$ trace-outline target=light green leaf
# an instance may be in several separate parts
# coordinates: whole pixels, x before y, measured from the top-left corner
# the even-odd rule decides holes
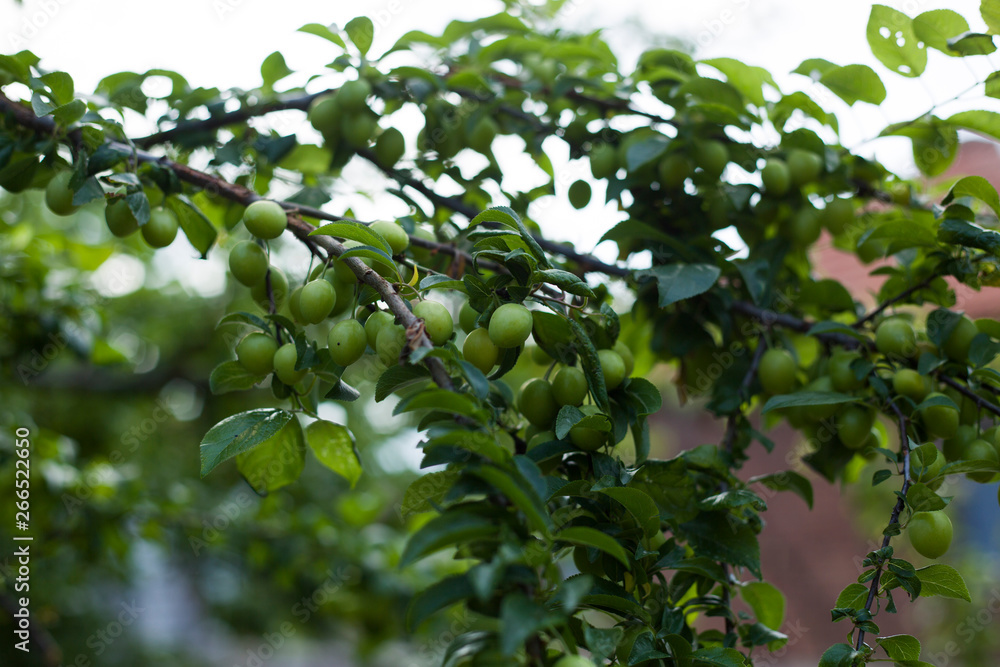
[[[360,16],[349,21],[345,27],[345,31],[350,39],[358,48],[362,55],[366,55],[371,46],[374,34],[374,27],[372,22],[368,17]]]
[[[249,451],[272,438],[295,417],[288,411],[277,409],[257,409],[234,415],[216,424],[204,437],[200,446],[201,468],[201,477],[205,476],[220,463],[238,454]]]
[[[831,405],[858,401],[857,397],[836,392],[812,391],[800,391],[795,393],[772,396],[765,404],[761,411],[761,415],[773,410],[790,407],[822,405]]]
[[[304,466],[305,445],[301,426],[297,419],[292,418],[278,433],[253,449],[237,455],[237,466],[239,471],[258,494],[264,495],[294,482],[299,478]]]
[[[920,655],[921,647],[920,642],[915,638],[909,635],[903,634],[876,638],[876,642],[887,654],[892,659],[901,661],[910,660],[918,660]]]
[[[971,603],[971,597],[964,579],[959,572],[950,566],[938,563],[916,570],[916,574],[921,583],[920,596],[925,597],[938,596],[965,600]]]
[[[608,487],[600,490],[600,492],[610,497],[625,507],[634,518],[642,529],[646,537],[651,537],[660,531],[660,524],[659,511],[653,499],[647,494],[639,489],[623,487]]]
[[[331,236],[355,241],[364,245],[372,246],[391,257],[392,251],[387,241],[379,234],[364,224],[344,221],[324,225],[310,233],[310,236],[321,235]]]
[[[250,372],[239,361],[228,361],[220,364],[213,369],[209,379],[211,392],[216,395],[249,389],[266,378],[266,375],[257,375]]]
[[[305,431],[306,441],[316,457],[323,465],[347,480],[353,488],[363,472],[356,453],[352,439],[348,431],[344,426],[323,420],[317,420],[310,424]]]
[[[946,9],[925,11],[913,19],[912,25],[916,37],[928,46],[951,56],[957,55],[948,46],[948,40],[969,30],[969,25],[965,18],[956,12]]]
[[[915,34],[912,20],[905,14],[889,7],[876,4],[872,8],[867,26],[866,35],[871,51],[881,63],[891,70],[903,76],[910,77],[918,76],[925,70],[927,59],[926,48]]]
[[[412,482],[405,492],[400,507],[401,518],[405,519],[414,514],[433,510],[435,506],[442,504],[446,495],[460,475],[458,470],[444,470],[426,474]]]
[[[878,76],[869,66],[855,64],[831,69],[821,76],[818,81],[851,106],[860,101],[867,102],[873,104],[881,104],[886,98],[886,89]]]
[[[299,32],[315,35],[333,43],[343,48],[347,47],[342,38],[328,27],[317,23],[311,23],[305,25],[298,29]]]
[[[869,587],[856,582],[848,585],[838,596],[834,606],[836,608],[840,608],[863,609],[869,593]]]
[[[261,66],[261,73],[264,89],[267,91],[273,91],[273,84],[294,72],[287,65],[283,56],[279,51],[275,51],[268,56],[263,62]]]
[[[766,582],[750,582],[740,587],[740,595],[753,611],[757,620],[767,627],[775,630],[780,629],[784,621],[786,603],[785,596],[774,586]]]

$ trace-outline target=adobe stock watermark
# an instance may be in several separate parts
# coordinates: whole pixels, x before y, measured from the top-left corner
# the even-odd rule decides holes
[[[95,660],[101,656],[119,639],[124,635],[126,630],[133,625],[146,608],[139,607],[134,600],[130,602],[121,602],[119,606],[120,610],[114,619],[96,630],[87,637],[85,644],[91,652],[79,653],[72,660],[62,664],[72,667],[95,667],[101,663]]]
[[[68,4],[73,0],[39,0],[23,10],[24,14],[14,28],[8,31],[7,39],[11,54],[26,49],[29,43],[54,20],[64,6]]]

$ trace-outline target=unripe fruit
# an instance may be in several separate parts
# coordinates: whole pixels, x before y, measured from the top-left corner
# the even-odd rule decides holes
[[[945,458],[933,443],[926,443],[913,450],[911,454],[911,476],[915,481],[922,482],[927,482],[935,478],[939,474],[945,463]]]
[[[340,133],[341,113],[336,95],[323,95],[313,100],[308,111],[307,118],[314,128],[326,137],[336,137]]]
[[[963,363],[967,360],[969,351],[973,338],[979,333],[978,329],[971,320],[963,316],[957,323],[942,346],[942,350],[948,358],[954,361]]]
[[[294,321],[298,323],[304,323],[305,321],[300,308],[300,301],[302,290],[302,286],[297,286],[290,292],[288,300],[289,310]]]
[[[729,153],[726,145],[719,141],[715,140],[707,140],[698,143],[696,147],[696,154],[695,159],[699,168],[709,177],[713,179],[718,179],[723,172],[729,160]]]
[[[342,85],[337,93],[337,100],[340,107],[347,112],[354,113],[361,111],[365,108],[367,97],[372,93],[370,84],[365,79],[359,79],[346,82]]]
[[[507,303],[498,307],[491,316],[488,329],[490,338],[498,348],[514,348],[523,345],[530,335],[533,321],[530,311],[522,305],[513,303]]]
[[[409,238],[406,232],[399,224],[389,221],[376,221],[369,228],[384,238],[389,245],[393,255],[397,255],[403,252],[409,245]]]
[[[347,319],[336,324],[330,331],[327,338],[329,354],[334,363],[346,367],[356,362],[364,355],[368,342],[364,326],[355,319]]]
[[[357,149],[363,148],[367,146],[377,127],[377,120],[367,109],[363,111],[346,115],[341,119],[341,131],[343,139],[351,146]]]
[[[297,362],[297,353],[295,343],[286,343],[277,349],[273,358],[274,371],[280,381],[287,385],[293,385],[303,379],[307,373],[306,369],[295,370],[295,365]]]
[[[144,240],[151,246],[155,248],[162,248],[170,245],[176,237],[179,225],[177,217],[171,210],[159,207],[152,210],[149,221],[140,228]]]
[[[829,404],[825,405],[814,405],[804,406],[805,416],[814,421],[822,421],[831,418],[838,412],[842,405],[836,404]],[[822,375],[806,385],[805,390],[817,392],[834,392],[832,380],[828,375]]]
[[[908,397],[916,403],[922,402],[932,388],[929,378],[921,375],[913,369],[903,368],[895,372],[893,378],[893,389],[897,394]]]
[[[376,346],[376,340],[378,332],[385,326],[393,324],[394,320],[393,315],[386,311],[376,311],[369,316],[364,325],[367,341],[374,350]]]
[[[795,247],[800,248],[808,247],[817,241],[820,236],[822,229],[819,218],[819,213],[811,205],[799,209],[786,223],[783,230],[785,234]]]
[[[336,292],[331,284],[326,279],[318,279],[308,282],[302,289],[299,299],[299,308],[303,321],[312,324],[316,324],[323,321],[328,317],[336,302]]]
[[[611,349],[621,357],[625,365],[625,376],[627,377],[631,376],[635,366],[634,357],[630,348],[622,340],[618,340]]]
[[[791,184],[791,176],[787,165],[781,160],[776,158],[768,159],[760,173],[765,192],[769,195],[780,197],[787,193]]]
[[[287,226],[287,216],[284,210],[278,203],[268,200],[259,200],[250,204],[244,212],[243,221],[247,230],[257,238],[266,239],[274,239],[281,235]]]
[[[902,357],[907,358],[915,356],[917,350],[915,333],[913,327],[907,321],[897,318],[883,320],[876,329],[876,349],[890,357]]]
[[[571,205],[577,210],[582,209],[589,204],[591,197],[591,186],[586,181],[578,180],[571,184],[568,190],[568,199]]]
[[[274,357],[278,347],[276,340],[267,334],[255,332],[247,335],[236,346],[236,353],[238,361],[249,371],[254,374],[263,375],[271,372],[274,367]]]
[[[773,395],[790,393],[795,387],[797,365],[791,354],[784,350],[773,348],[768,350],[762,355],[758,370],[758,376],[765,392]]]
[[[565,655],[557,661],[553,667],[594,667],[594,663],[590,660],[582,656],[576,655]]]
[[[235,279],[244,285],[251,287],[263,280],[268,268],[268,262],[266,254],[260,246],[251,241],[241,241],[234,246],[229,256],[229,265],[230,271]]]
[[[46,204],[51,211],[62,216],[68,216],[77,210],[79,207],[73,204],[74,191],[70,187],[69,183],[73,175],[72,171],[61,171],[51,179],[46,187],[45,196]]]
[[[863,448],[867,442],[876,418],[875,412],[869,408],[855,405],[850,405],[842,410],[836,417],[836,428],[838,437],[843,445],[848,449],[857,450]]]
[[[377,333],[375,348],[377,355],[384,365],[392,367],[398,363],[401,355],[407,345],[406,330],[402,325],[390,324],[382,327]]]
[[[828,368],[828,372],[831,378],[835,390],[839,392],[849,392],[861,388],[864,384],[864,380],[858,380],[851,366],[852,362],[861,357],[857,353],[839,350],[831,355]]]
[[[553,389],[549,382],[540,378],[535,378],[527,381],[521,386],[518,402],[518,406],[521,412],[530,423],[540,428],[547,429],[554,423],[559,407],[553,395]]]
[[[459,314],[459,322],[460,326],[466,333],[470,333],[476,329],[476,321],[480,315],[480,311],[476,311],[466,300],[461,306]]]
[[[579,406],[586,397],[588,390],[588,384],[585,374],[579,369],[572,367],[564,367],[554,375],[552,383],[552,393],[557,403],[562,406],[567,405]]]
[[[908,537],[913,548],[921,555],[927,558],[935,559],[945,554],[949,549],[953,535],[953,527],[951,521],[941,510],[918,512],[914,514],[907,528]]]
[[[106,207],[105,213],[106,221],[109,229],[114,236],[121,238],[127,237],[139,229],[138,223],[134,215],[125,199],[119,199]]]
[[[273,294],[275,303],[275,310],[279,309],[284,302],[289,292],[287,279],[282,271],[274,267],[269,268],[270,276],[271,290]],[[265,274],[265,279],[260,281],[251,287],[251,297],[265,310],[269,310],[270,304],[267,288],[268,278]]]
[[[496,364],[499,354],[499,350],[492,341],[487,329],[480,328],[472,331],[466,338],[463,345],[463,355],[466,361],[470,363],[483,373],[488,374]]]
[[[959,410],[947,405],[932,405],[921,410],[922,421],[929,435],[935,438],[950,438],[957,433],[959,422]],[[926,400],[945,395],[938,392],[933,392],[927,396]]]
[[[814,181],[818,178],[822,170],[823,166],[822,158],[814,152],[800,149],[792,149],[789,153],[787,159],[787,163],[792,183],[797,186],[801,186]]]
[[[618,169],[618,158],[616,149],[611,144],[600,144],[594,147],[590,154],[590,163],[593,176],[598,179],[608,178],[614,175]]]
[[[468,145],[477,152],[484,154],[488,153],[497,134],[499,129],[496,123],[492,118],[485,117],[478,121],[471,131],[468,136]]]
[[[691,176],[693,169],[691,162],[683,153],[676,152],[669,154],[660,160],[658,167],[658,174],[660,183],[666,188],[671,189],[678,189],[682,187],[687,179]]]
[[[533,434],[528,440],[526,446],[526,451],[530,451],[539,445],[549,442],[558,440],[554,432],[550,430],[545,430]]]
[[[821,220],[822,224],[831,234],[836,235],[843,233],[846,229],[854,220],[854,207],[851,199],[835,197],[832,201],[828,203],[821,213]]]
[[[953,436],[944,440],[942,450],[946,460],[952,462],[963,459],[965,446],[977,438],[977,428],[972,425],[960,425]]]
[[[615,352],[611,350],[599,350],[598,355],[607,390],[612,390],[618,387],[625,379],[625,364],[621,357]]]
[[[580,449],[591,452],[596,451],[606,444],[608,439],[608,433],[593,428],[580,426],[573,426],[569,433],[570,438],[574,445]],[[590,405],[586,405],[581,408],[581,412],[586,416],[601,414],[596,406]]]
[[[413,308],[413,315],[424,320],[425,332],[434,345],[442,345],[450,339],[454,332],[454,324],[453,319],[447,307],[440,303],[435,301],[424,300],[416,304]]]
[[[993,444],[983,439],[974,439],[963,447],[962,455],[962,459],[969,461],[978,461],[991,464],[995,467],[1000,460]],[[975,472],[967,473],[966,477],[974,481],[981,483],[986,483],[991,481],[995,473],[991,471]]]
[[[395,128],[387,128],[379,137],[375,145],[375,154],[379,164],[385,167],[393,167],[405,153],[405,140],[401,132]]]

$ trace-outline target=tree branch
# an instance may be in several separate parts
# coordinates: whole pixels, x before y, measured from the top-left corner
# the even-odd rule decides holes
[[[979,408],[987,410],[995,415],[1000,416],[1000,407],[980,396],[970,389],[953,378],[939,373],[937,376],[940,381],[956,390],[964,396],[974,401]]]
[[[855,328],[860,328],[883,312],[890,306],[910,296],[920,290],[928,286],[932,282],[940,276],[934,274],[923,281],[905,290],[896,296],[885,301],[869,313],[860,319],[852,325]]]

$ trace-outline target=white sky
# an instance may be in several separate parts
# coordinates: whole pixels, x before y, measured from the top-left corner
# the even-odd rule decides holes
[[[489,0],[365,0],[326,3],[255,0],[175,0],[171,3],[113,0],[27,0],[20,8],[11,0],[0,0],[0,53],[28,48],[43,58],[43,67],[71,72],[80,91],[90,91],[101,77],[120,70],[143,71],[154,66],[180,71],[193,85],[253,87],[260,83],[259,64],[269,53],[280,49],[292,69],[318,74],[336,54],[327,42],[295,31],[304,23],[343,23],[357,15],[368,15],[378,27],[372,52],[379,53],[410,29],[439,30],[452,18],[469,19],[497,12],[503,5]],[[678,37],[697,44],[699,57],[730,56],[770,69],[783,90],[804,89],[839,116],[844,144],[853,147],[876,134],[886,123],[915,117],[1000,68],[1000,55],[955,60],[931,50],[927,72],[918,80],[905,79],[882,68],[870,53],[864,34],[871,2],[844,0],[838,3],[785,0],[614,1],[570,0],[564,25],[585,31],[601,27],[627,67],[645,45]],[[878,108],[862,103],[850,109],[823,89],[789,72],[807,57],[822,57],[839,64],[864,63],[875,67],[889,91],[887,102]],[[619,219],[613,208],[594,204],[580,213],[560,204],[542,205],[535,215],[551,237],[575,241],[582,250],[590,250],[611,221]],[[974,30],[984,30],[976,0],[882,0],[912,16],[931,9],[951,8],[966,16]],[[884,139],[862,145],[896,170],[909,170],[909,140]],[[568,164],[557,148],[553,157],[563,187],[589,172],[583,163]],[[359,217],[386,217],[382,201],[355,204]],[[944,117],[971,104],[953,103],[937,111]],[[360,169],[352,176],[364,179],[372,174]],[[601,248],[603,257],[614,257],[613,248]],[[530,183],[530,168],[523,172]]]

